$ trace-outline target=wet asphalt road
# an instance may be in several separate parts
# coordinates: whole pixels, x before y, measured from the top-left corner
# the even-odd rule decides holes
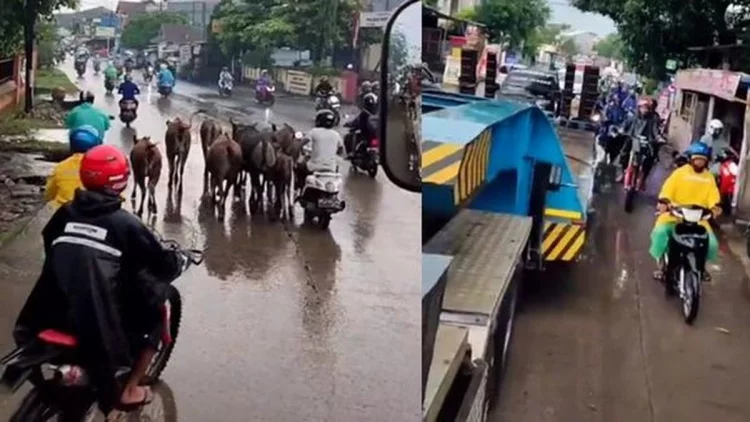
[[[694,327],[683,323],[677,300],[666,300],[662,285],[653,280],[654,263],[647,251],[655,201],[660,183],[651,182],[651,198],[642,201],[631,216],[623,212],[621,187],[595,200],[597,208],[584,259],[569,270],[547,275],[546,279],[529,281],[525,286],[525,301],[516,318],[509,362],[497,409],[490,420],[516,422],[617,422],[650,421],[665,422],[750,421],[750,402],[746,399],[750,385],[750,329],[750,295],[747,276],[742,265],[722,241],[719,261],[708,266],[714,280],[704,286],[701,308]]]
[[[171,204],[166,195],[167,166],[165,161],[157,193],[159,212],[155,226],[160,233],[190,247],[207,248],[204,266],[190,269],[176,284],[184,298],[184,314],[176,348],[163,377],[174,396],[180,421],[398,421],[414,419],[420,414],[420,347],[419,277],[421,198],[397,188],[380,172],[375,180],[361,174],[350,174],[347,163],[341,167],[346,180],[342,194],[348,209],[335,215],[328,231],[301,226],[302,212],[298,206],[293,224],[271,223],[261,216],[246,217],[243,205],[232,205],[223,224],[203,210],[201,199],[203,166],[197,129],[201,120],[196,118],[182,201]],[[178,96],[162,100],[154,88],[143,90],[134,129],[137,134],[163,140],[166,119],[179,115],[185,119],[196,107]],[[271,111],[271,121],[290,123],[297,131],[311,129],[314,112],[310,101],[280,98]],[[94,91],[97,105],[116,117],[118,113],[117,98],[104,96],[103,77],[88,73],[83,80],[74,80],[82,88]],[[106,140],[128,151],[134,131],[115,120]],[[212,99],[214,91],[178,81],[175,93]],[[252,120],[264,112],[235,98],[220,101],[219,106],[240,109]],[[13,314],[17,312],[28,291],[20,287],[11,295]],[[71,62],[64,69],[73,75]]]

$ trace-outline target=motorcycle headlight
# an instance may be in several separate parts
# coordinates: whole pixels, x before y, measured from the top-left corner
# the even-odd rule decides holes
[[[335,190],[335,184],[332,182],[327,182],[325,185],[325,190],[329,192],[334,192]]]
[[[601,117],[599,113],[592,115],[591,120],[596,123],[600,121],[601,119]]]

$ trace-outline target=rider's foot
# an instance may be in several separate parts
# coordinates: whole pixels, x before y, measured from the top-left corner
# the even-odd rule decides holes
[[[705,282],[710,282],[712,281],[712,277],[708,271],[704,270],[702,274],[702,281]]]
[[[153,394],[150,387],[140,386],[130,386],[125,388],[120,398],[120,401],[115,408],[122,411],[131,411],[148,404],[153,400]]]
[[[664,277],[664,271],[660,269],[658,269],[653,272],[653,278],[658,281],[663,281]]]

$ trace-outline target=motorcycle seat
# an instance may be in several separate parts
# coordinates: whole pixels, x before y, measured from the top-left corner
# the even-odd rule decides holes
[[[38,339],[47,344],[74,348],[78,346],[77,338],[74,336],[64,332],[52,329],[47,329],[40,332],[37,336]]]

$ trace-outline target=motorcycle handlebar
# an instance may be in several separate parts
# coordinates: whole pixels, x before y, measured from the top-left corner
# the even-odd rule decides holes
[[[183,249],[175,240],[160,239],[163,247],[168,250],[174,251],[180,254],[185,260],[185,265],[183,271],[187,269],[191,265],[199,265],[203,262],[204,256],[205,251],[197,249]]]

